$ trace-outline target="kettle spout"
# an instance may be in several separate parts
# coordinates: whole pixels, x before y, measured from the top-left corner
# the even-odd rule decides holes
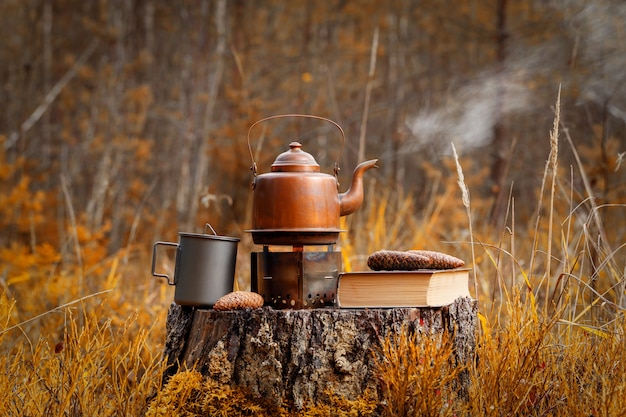
[[[340,216],[350,215],[361,207],[363,200],[363,184],[362,179],[364,171],[365,171],[371,168],[378,168],[377,163],[379,159],[375,159],[367,161],[361,163],[355,168],[351,184],[349,188],[345,193],[339,194],[340,208]]]

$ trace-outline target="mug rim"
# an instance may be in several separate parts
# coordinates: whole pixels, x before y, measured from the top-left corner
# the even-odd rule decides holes
[[[179,237],[188,237],[206,239],[223,240],[221,241],[239,242],[241,238],[232,237],[228,236],[216,235],[202,233],[180,232],[178,233]]]

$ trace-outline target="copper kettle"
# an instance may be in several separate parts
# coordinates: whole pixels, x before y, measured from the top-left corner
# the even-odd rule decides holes
[[[259,120],[251,126],[248,135],[248,144],[252,160],[253,179],[252,183],[253,193],[252,224],[252,235],[254,243],[268,245],[323,245],[337,243],[340,217],[353,213],[362,205],[363,199],[362,175],[364,171],[376,167],[377,159],[366,161],[356,167],[349,189],[343,193],[338,192],[339,183],[337,178],[339,169],[336,162],[333,175],[320,172],[320,167],[312,155],[302,150],[302,145],[298,142],[290,142],[288,151],[279,154],[271,166],[271,172],[259,175],[250,144],[250,132],[255,125],[268,120],[281,117],[306,117],[327,121],[337,127],[341,133],[343,147],[345,136],[343,129],[333,121],[319,116],[303,115],[278,115]]]

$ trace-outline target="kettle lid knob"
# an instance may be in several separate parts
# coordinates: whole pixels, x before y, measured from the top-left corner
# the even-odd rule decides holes
[[[277,157],[271,167],[271,171],[276,172],[286,171],[293,172],[303,171],[304,172],[320,172],[320,167],[312,155],[302,150],[302,146],[300,142],[294,141],[289,144],[290,150],[282,153]]]

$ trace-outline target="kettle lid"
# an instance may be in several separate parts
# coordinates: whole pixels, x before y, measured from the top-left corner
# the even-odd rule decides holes
[[[277,157],[271,167],[271,172],[320,172],[320,167],[312,155],[302,150],[302,145],[298,142],[293,142],[289,143],[290,150],[282,153]]]

